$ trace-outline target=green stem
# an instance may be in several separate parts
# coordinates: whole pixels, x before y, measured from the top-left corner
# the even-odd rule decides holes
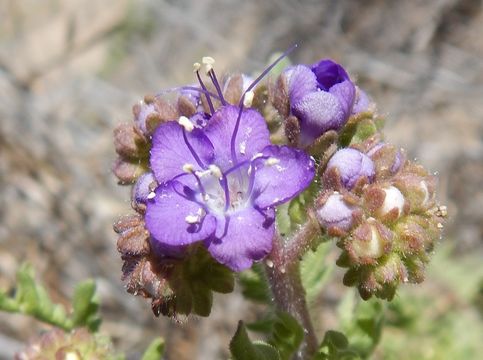
[[[300,323],[304,330],[304,339],[300,347],[298,352],[294,355],[294,359],[299,360],[309,359],[316,352],[318,345],[318,341],[312,323],[308,309],[305,294],[300,275],[300,264],[299,259],[303,254],[302,252],[318,232],[314,230],[314,225],[309,222],[289,241],[285,244],[277,234],[274,239],[272,251],[266,264],[266,271],[267,275],[277,308],[282,311],[289,313]],[[298,241],[298,245],[293,243]]]

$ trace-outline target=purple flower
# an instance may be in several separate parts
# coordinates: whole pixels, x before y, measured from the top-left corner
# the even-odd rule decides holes
[[[336,227],[340,229],[345,231],[349,231],[353,224],[353,214],[355,207],[349,205],[343,200],[343,196],[335,191],[334,193],[329,196],[324,204],[321,208],[316,211],[317,218],[322,226],[326,229],[328,229],[332,227]]]
[[[355,96],[355,87],[345,70],[338,64],[330,60],[322,60],[312,66],[300,65],[288,68],[283,75],[287,80],[291,112],[300,120],[301,134],[300,142],[302,146],[307,146],[326,131],[331,130],[339,130],[346,122],[351,114]]]
[[[275,212],[274,207],[295,197],[309,185],[314,175],[314,161],[302,151],[284,146],[271,145],[266,122],[258,112],[229,105],[224,105],[214,112],[210,119],[200,126],[192,118],[181,117],[177,123],[173,121],[161,124],[153,134],[150,162],[155,178],[160,185],[155,189],[155,196],[147,201],[145,222],[154,243],[175,246],[182,246],[201,241],[217,261],[236,271],[241,271],[251,266],[254,261],[264,258],[271,251],[275,225]]]
[[[328,162],[326,172],[334,168],[337,168],[342,185],[350,191],[361,177],[366,177],[369,181],[373,180],[375,173],[375,167],[373,161],[365,154],[355,149],[349,148],[344,148],[337,151]]]

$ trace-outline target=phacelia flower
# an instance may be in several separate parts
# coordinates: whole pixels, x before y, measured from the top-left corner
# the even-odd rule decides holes
[[[322,60],[311,66],[299,65],[288,68],[282,75],[287,85],[291,112],[300,120],[300,145],[307,146],[326,131],[331,130],[339,130],[347,121],[352,112],[355,96],[355,87],[345,70],[338,64],[330,60]]]
[[[364,179],[369,182],[373,180],[375,173],[375,167],[373,161],[365,154],[355,149],[349,148],[343,148],[335,153],[330,159],[327,165],[326,174],[326,182],[334,181],[329,178],[334,176],[339,178],[342,186],[349,190],[350,190],[360,181]]]
[[[175,246],[183,246],[202,241],[213,257],[233,270],[240,271],[250,267],[254,261],[264,258],[271,250],[274,231],[274,207],[295,197],[309,185],[314,175],[314,161],[302,151],[284,146],[271,145],[267,125],[262,116],[256,111],[230,105],[224,105],[215,111],[205,126],[199,126],[191,119],[182,117],[177,121],[171,121],[160,125],[153,134],[150,162],[152,171],[159,185],[146,205],[146,226],[152,237],[152,242]]]

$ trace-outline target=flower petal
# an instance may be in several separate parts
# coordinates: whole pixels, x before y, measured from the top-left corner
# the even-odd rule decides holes
[[[312,64],[311,69],[315,75],[320,89],[327,91],[333,86],[346,80],[349,80],[349,76],[343,67],[333,61],[329,59],[324,59],[313,65]]]
[[[147,202],[146,214],[145,217],[146,227],[151,234],[153,240],[165,245],[180,246],[207,239],[214,232],[216,225],[216,220],[210,213],[206,214],[200,205],[194,201],[193,190],[189,187],[178,181],[171,181],[159,186],[155,192],[156,196],[151,200]],[[197,224],[194,220],[197,216],[200,220]]]
[[[286,146],[281,146],[269,145],[262,151],[263,155],[268,156],[268,160],[261,159],[255,160],[255,179],[252,193],[255,205],[262,209],[275,206],[285,202],[296,196],[304,190],[311,182],[315,174],[315,165],[313,159],[307,155],[304,151]]]
[[[177,122],[172,121],[159,125],[154,134],[152,141],[153,145],[151,151],[150,161],[152,169],[158,182],[163,183],[172,179],[176,176],[184,172],[183,167],[187,164],[193,165],[193,170],[201,170],[202,167],[199,162],[206,165],[210,164],[213,158],[213,146],[201,130],[195,128],[192,132],[185,131],[186,137],[186,141],[183,132],[183,128]]]
[[[239,113],[239,107],[228,105],[222,107],[215,112],[204,131],[206,135],[213,145],[215,152],[215,156],[214,163],[220,167],[223,171],[234,165],[231,156],[231,141],[232,137]],[[238,162],[252,158],[257,153],[261,151],[266,145],[270,144],[268,127],[263,117],[256,110],[246,109],[242,114],[236,138],[235,149]]]
[[[310,68],[304,65],[298,65],[289,68],[284,72],[283,76],[287,76],[287,82],[289,86],[289,93],[290,103],[294,104],[298,102],[306,95],[317,90],[317,82],[315,74],[310,70]]]
[[[250,207],[246,209],[231,215],[225,236],[220,239],[213,238],[205,242],[206,246],[213,257],[219,262],[227,266],[233,270],[239,272],[251,267],[253,262],[262,259],[271,251],[275,226],[274,225],[275,210],[271,209],[265,210],[266,216],[254,208]]]
[[[338,97],[328,92],[322,91],[317,91],[308,94],[293,106],[293,113],[297,116],[301,123],[301,141],[303,145],[308,145],[323,133],[329,130],[338,130],[344,124],[347,119],[345,109],[340,102]]]
[[[355,91],[355,86],[350,80],[346,80],[331,87],[329,91],[332,94],[338,99],[344,112],[346,121],[351,113],[352,109],[355,99],[356,89]]]

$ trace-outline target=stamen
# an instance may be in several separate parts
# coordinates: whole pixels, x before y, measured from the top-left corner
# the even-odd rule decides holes
[[[215,113],[214,112],[214,107],[211,98],[207,89],[203,82],[199,73],[199,71],[196,71],[196,75],[202,89],[206,92],[205,94],[210,110],[211,114]]]
[[[183,137],[184,141],[191,153],[195,160],[201,168],[204,168],[204,164],[203,163],[189,142],[187,137],[185,128],[182,129]]]
[[[154,199],[156,195],[154,191],[152,191],[147,195],[147,199],[152,200],[150,199]]]
[[[185,217],[185,221],[189,224],[196,224],[200,222],[200,218],[199,215],[189,215]]]
[[[243,99],[243,105],[247,108],[251,107],[253,102],[254,96],[254,92],[252,91],[248,91],[245,95]]]
[[[242,96],[239,105],[240,110],[238,116],[231,139],[231,154],[233,162],[235,163],[237,162],[235,146],[237,133],[238,131],[246,95],[250,91],[275,67],[278,63],[292,52],[297,46],[297,44],[295,44],[286,51],[279,57],[252,82],[245,91]]]
[[[195,72],[195,73],[201,69],[201,64],[199,62],[195,62],[193,65],[193,72]]]
[[[202,62],[205,66],[205,69],[207,75],[213,68],[213,66],[215,62],[214,58],[207,56],[206,56],[202,58]]]
[[[223,174],[220,168],[217,166],[213,164],[211,164],[210,166],[209,164],[209,169],[213,175],[219,179],[221,179],[223,176]]]
[[[280,163],[280,160],[276,158],[272,157],[268,158],[265,162],[265,165],[270,166],[276,165],[276,164]]]
[[[216,89],[222,103],[222,105],[227,105],[227,103],[225,100],[220,86],[215,73],[213,69],[211,70],[210,70],[208,74],[214,85]]]
[[[187,117],[183,116],[181,116],[178,120],[178,124],[182,126],[183,126],[184,129],[189,132],[193,131],[194,127],[194,125]]]
[[[194,171],[194,165],[189,163],[185,163],[187,164],[184,164],[182,168],[184,172],[189,173],[193,173]]]
[[[185,90],[189,90],[196,91],[207,96],[209,96],[221,101],[221,99],[215,94],[209,91],[201,89],[197,87],[191,86],[183,86],[181,87],[172,89],[172,91]]]

